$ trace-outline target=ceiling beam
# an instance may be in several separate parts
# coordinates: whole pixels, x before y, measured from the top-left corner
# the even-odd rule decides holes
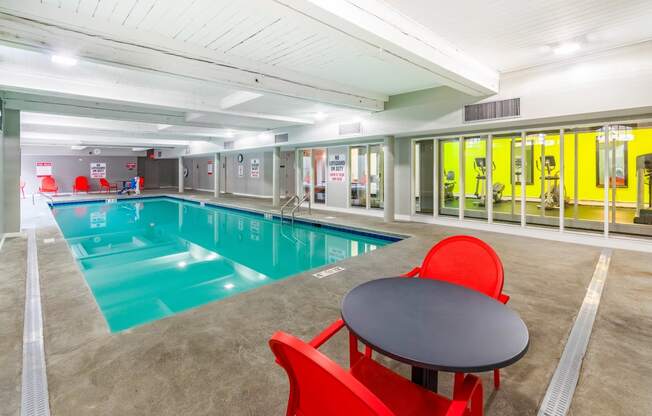
[[[428,29],[403,15],[393,8],[382,2],[374,0],[271,0],[294,11],[376,48],[383,53],[388,53],[434,74],[441,83],[471,95],[478,96],[492,95],[498,92],[499,84],[499,73],[471,57]]]
[[[152,33],[81,16],[37,0],[5,0],[0,5],[0,40],[13,45],[52,52],[73,50],[80,59],[92,60],[102,63],[122,66],[214,82],[238,88],[247,89],[371,111],[382,111],[388,96],[309,76],[275,66],[243,60],[229,55],[227,62],[224,57],[211,54],[205,49]]]

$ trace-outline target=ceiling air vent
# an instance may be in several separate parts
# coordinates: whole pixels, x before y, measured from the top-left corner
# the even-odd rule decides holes
[[[274,136],[275,142],[276,143],[285,143],[289,141],[289,136],[286,132],[285,134],[278,134]]]
[[[232,150],[234,147],[234,141],[225,141],[224,144],[224,149],[227,150]]]
[[[468,105],[464,106],[464,121],[469,122],[505,118],[516,117],[520,117],[520,98],[511,99]]]
[[[351,123],[339,124],[339,135],[346,135],[361,134],[362,130],[361,126],[361,122],[355,122]]]

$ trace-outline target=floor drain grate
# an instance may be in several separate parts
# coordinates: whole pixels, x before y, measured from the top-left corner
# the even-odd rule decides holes
[[[579,377],[582,363],[588,344],[599,305],[611,258],[612,250],[604,250],[601,255],[596,267],[582,304],[555,372],[551,380],[539,410],[538,416],[565,416],[570,408]]]
[[[23,341],[23,357],[21,403],[21,416],[50,416],[43,336],[43,327],[37,252],[35,229],[29,229],[28,234],[28,244],[25,307]]]

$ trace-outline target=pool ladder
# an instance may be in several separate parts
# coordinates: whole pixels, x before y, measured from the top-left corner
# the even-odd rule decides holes
[[[291,203],[295,202],[295,204],[290,211],[292,224],[294,224],[295,214],[304,202],[308,201],[308,206],[309,214],[311,214],[311,201],[310,194],[304,194],[301,199],[295,194],[282,206],[280,211],[281,217],[281,223],[285,222],[284,221],[284,211],[288,208]]]

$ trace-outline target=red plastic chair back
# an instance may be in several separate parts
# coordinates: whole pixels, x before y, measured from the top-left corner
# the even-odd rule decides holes
[[[50,176],[46,176],[42,178],[40,191],[45,192],[55,192],[59,189],[54,178]]]
[[[431,278],[445,281],[479,291],[493,298],[498,298],[502,291],[504,280],[503,266],[496,252],[486,243],[476,237],[460,235],[447,238],[436,244],[429,252],[425,258],[419,274],[420,278]]]
[[[139,189],[142,190],[144,189],[144,177],[140,176],[142,177],[139,177]]]
[[[74,186],[75,190],[80,191],[89,191],[90,189],[89,183],[87,178],[84,176],[79,176],[75,178]]]
[[[103,178],[100,178],[99,180],[101,187],[110,187],[110,185],[107,179]]]
[[[389,416],[394,414],[383,402],[350,374],[313,347],[293,336],[279,331],[269,341],[270,346],[278,361],[288,374],[290,385],[290,395],[287,412],[288,416],[300,415],[321,416],[344,415],[369,416]]]

